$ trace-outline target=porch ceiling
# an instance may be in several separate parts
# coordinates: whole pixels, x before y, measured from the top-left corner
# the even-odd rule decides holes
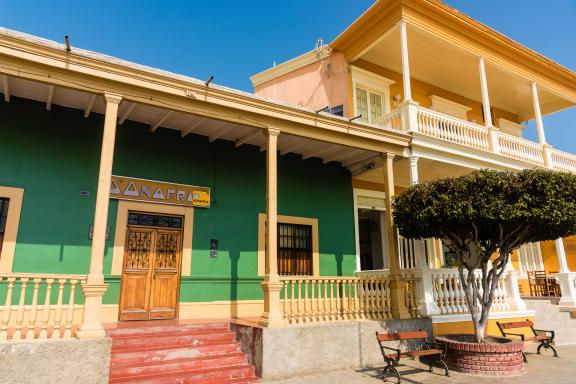
[[[258,146],[263,151],[266,145],[266,140],[262,129],[194,115],[125,100],[120,103],[118,114],[118,121],[120,125],[125,121],[129,120],[149,125],[151,132],[160,129],[170,129],[180,131],[182,138],[192,133],[208,137],[210,142],[220,139],[234,142],[237,147],[247,144]],[[11,97],[17,97],[37,101],[45,104],[47,111],[54,105],[81,110],[86,118],[92,113],[104,114],[105,110],[104,98],[100,95],[42,83],[9,76],[0,75],[0,91],[3,95],[4,102],[9,101]],[[278,146],[281,156],[291,153],[300,154],[305,159],[314,157],[322,159],[324,163],[335,161],[347,168],[354,174],[358,174],[368,167],[373,166],[374,159],[378,159],[378,154],[374,152],[332,143],[292,135],[282,134],[278,140]]]
[[[408,42],[410,69],[411,77],[470,99],[481,102],[481,92],[478,61],[479,57],[456,45],[440,38],[415,26],[408,24]],[[530,80],[522,77],[511,70],[487,60],[486,67],[489,94],[491,106],[499,108],[518,115],[522,122],[533,118],[533,112],[530,85]],[[399,26],[395,26],[370,49],[362,55],[360,59],[400,73],[402,69]],[[569,101],[558,96],[549,90],[539,87],[539,96],[543,115],[571,107],[575,105],[576,100]]]
[[[426,182],[438,179],[442,179],[450,177],[456,177],[464,175],[474,171],[474,169],[461,166],[420,157],[418,161],[418,170],[419,182]],[[394,179],[396,187],[406,188],[410,186],[409,161],[407,158],[399,158],[394,163]],[[382,184],[384,183],[384,176],[382,167],[378,167],[364,172],[353,177],[358,180]]]

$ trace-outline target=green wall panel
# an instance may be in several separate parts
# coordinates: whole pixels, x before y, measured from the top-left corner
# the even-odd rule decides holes
[[[113,172],[118,175],[210,187],[212,191],[212,207],[208,209],[196,208],[194,214],[191,276],[182,278],[180,297],[183,301],[262,299],[261,278],[257,276],[257,240],[258,212],[265,212],[265,154],[255,147],[246,145],[236,149],[232,143],[219,140],[210,144],[207,138],[191,134],[182,139],[177,131],[161,129],[152,134],[145,125],[128,122],[118,128]],[[24,272],[67,273],[87,273],[90,259],[89,228],[93,220],[103,119],[99,114],[87,119],[80,112],[56,107],[46,112],[43,104],[15,99],[12,103],[0,103],[0,126],[3,136],[0,146],[0,185],[26,188],[13,270]],[[316,217],[319,221],[320,273],[324,275],[350,275],[355,270],[355,257],[352,188],[349,172],[334,163],[325,165],[318,159],[302,160],[298,155],[279,156],[279,214],[295,216]],[[104,272],[110,287],[104,298],[104,303],[118,303],[121,279],[110,275],[117,202],[111,199],[109,214],[110,235],[104,262]],[[212,238],[219,240],[218,258],[210,258],[209,243]],[[80,196],[80,190],[90,190],[90,196]]]

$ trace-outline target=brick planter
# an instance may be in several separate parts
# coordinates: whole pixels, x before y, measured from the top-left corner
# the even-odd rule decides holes
[[[458,372],[490,376],[512,376],[522,374],[524,369],[523,352],[523,342],[499,337],[486,337],[486,343],[482,344],[474,343],[472,335],[444,335],[446,336],[436,338],[439,343],[445,343],[447,347],[446,363],[450,369]]]

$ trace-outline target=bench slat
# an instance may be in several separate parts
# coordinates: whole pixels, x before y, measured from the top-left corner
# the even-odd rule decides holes
[[[402,340],[423,339],[428,337],[427,332],[423,331],[413,331],[411,332],[407,332],[385,333],[378,333],[377,336],[378,341],[382,342],[398,340]]]
[[[503,329],[524,328],[533,326],[533,322],[528,320],[524,321],[518,322],[516,322],[498,323],[501,328],[502,329]]]

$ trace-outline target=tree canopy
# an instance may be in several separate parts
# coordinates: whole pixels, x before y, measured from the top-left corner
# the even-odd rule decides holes
[[[576,233],[576,175],[565,173],[541,170],[525,170],[517,173],[481,170],[461,177],[436,180],[428,183],[415,185],[396,197],[393,204],[394,222],[402,236],[410,238],[439,238],[459,245],[466,239],[475,239],[484,247],[497,249],[503,247],[510,251],[528,242],[551,240]]]
[[[393,204],[393,214],[394,222],[402,236],[415,239],[440,238],[456,257],[462,288],[464,288],[478,343],[484,341],[484,332],[496,288],[505,271],[511,252],[525,243],[556,239],[576,234],[576,175],[567,173],[541,170],[525,170],[517,173],[480,170],[461,177],[436,180],[428,183],[412,186],[395,198]],[[478,275],[481,279],[481,285],[475,283]],[[478,304],[482,311],[478,316]]]

